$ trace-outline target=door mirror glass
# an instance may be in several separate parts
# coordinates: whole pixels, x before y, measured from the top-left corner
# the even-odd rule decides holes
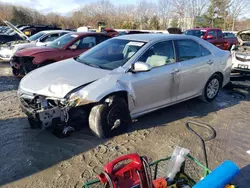
[[[215,38],[211,35],[209,35],[205,38],[209,40],[209,39],[213,39]]]
[[[150,71],[152,67],[150,65],[143,62],[137,62],[133,64],[131,68],[131,71],[135,73],[136,72],[145,72]]]

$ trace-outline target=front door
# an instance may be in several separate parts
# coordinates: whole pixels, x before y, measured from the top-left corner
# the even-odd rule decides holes
[[[67,50],[65,50],[64,57],[64,59],[69,58],[75,57],[79,55],[84,52],[93,47],[97,44],[97,40],[95,36],[86,36],[84,37],[83,37],[79,39],[70,46],[69,46]]]
[[[189,98],[198,94],[202,91],[208,79],[212,72],[214,64],[213,60],[213,56],[210,51],[195,41],[190,39],[186,39],[184,40],[177,40],[176,43],[176,47],[178,54],[178,59],[179,61],[181,66],[179,92],[177,98],[177,100],[181,100]]]
[[[166,42],[161,42],[154,45],[141,56],[138,61],[148,63],[152,68],[150,71],[146,72],[132,73],[128,73],[129,80],[131,81],[131,85],[135,95],[135,106],[130,109],[132,117],[154,110],[172,102],[176,96],[178,92],[179,84],[180,76],[179,78],[180,68],[180,64],[176,63],[176,59],[172,41],[164,41]]]

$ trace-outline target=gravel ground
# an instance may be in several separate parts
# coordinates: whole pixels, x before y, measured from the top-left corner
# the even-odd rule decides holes
[[[20,110],[17,103],[16,90],[18,86],[19,80],[12,77],[7,63],[0,63],[0,145],[0,187],[16,187],[20,188],[25,187],[81,187],[84,180],[95,178],[97,173],[101,172],[105,163],[120,155],[135,152],[149,157],[153,160],[165,157],[171,154],[176,145],[182,146],[190,149],[193,155],[204,162],[199,140],[185,129],[185,123],[189,120],[194,120],[207,123],[214,127],[217,132],[217,137],[213,140],[207,143],[209,166],[212,170],[226,159],[233,160],[241,169],[241,174],[233,181],[241,187],[249,187],[250,181],[250,155],[245,151],[250,150],[250,131],[249,126],[250,100],[250,77],[232,77],[233,83],[232,88],[221,91],[217,99],[212,103],[202,103],[195,99],[154,112],[138,119],[131,125],[128,132],[124,134],[111,139],[101,140],[93,136],[87,127],[79,132],[74,133],[72,136],[64,139],[59,139],[54,136],[48,131],[34,130],[30,129],[26,117]],[[209,132],[202,130],[198,130],[206,136]],[[165,170],[162,168],[161,172]]]

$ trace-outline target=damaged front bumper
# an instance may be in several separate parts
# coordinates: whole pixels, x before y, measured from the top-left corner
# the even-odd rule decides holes
[[[42,96],[35,96],[31,94],[20,94],[20,91],[18,91],[18,98],[20,102],[20,106],[22,110],[28,117],[28,118],[34,120],[31,122],[35,122],[39,125],[34,126],[38,128],[44,129],[48,128],[52,126],[54,127],[58,125],[65,125],[70,126],[74,128],[74,130],[80,130],[83,124],[87,124],[88,120],[88,116],[93,104],[89,104],[81,106],[69,106],[66,100],[62,99],[54,99]]]
[[[13,56],[10,60],[10,66],[14,69],[20,73],[18,74],[24,75],[28,73],[38,67],[33,63],[33,61],[34,57],[23,57]]]
[[[58,122],[56,123],[64,122],[68,119],[65,118],[67,118],[68,108],[64,107],[56,106],[51,106],[47,105],[48,103],[48,101],[44,98],[41,102],[37,102],[37,98],[36,97],[32,98],[29,98],[19,97],[20,105],[21,108],[24,113],[30,118],[36,121],[40,126],[38,126],[39,128],[44,129],[48,128],[49,127],[54,123],[52,122]]]

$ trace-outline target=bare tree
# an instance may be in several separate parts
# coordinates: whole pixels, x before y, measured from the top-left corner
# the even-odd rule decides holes
[[[145,0],[141,0],[137,5],[137,17],[139,20],[140,25],[140,29],[147,29],[149,25],[149,21],[152,17],[157,15],[157,5],[154,3],[150,1]]]
[[[163,29],[166,29],[168,27],[167,22],[167,21],[169,17],[170,12],[172,4],[172,0],[158,0],[158,7],[159,13],[159,17],[162,21]]]
[[[231,7],[230,5],[229,9],[232,19],[232,31],[234,31],[235,27],[235,23],[238,18],[242,15],[248,11],[250,7],[249,0],[232,0],[231,3]]]
[[[187,18],[188,14],[188,9],[190,5],[188,5],[188,1],[190,0],[174,0],[173,3],[173,8],[174,16],[176,16],[176,20],[177,19],[179,20],[178,24],[179,22],[179,27],[183,28],[185,24],[185,18]]]
[[[5,20],[11,20],[12,16],[13,5],[12,7],[11,5],[4,3],[0,3],[0,19]]]
[[[196,22],[197,22],[197,18],[201,16],[204,12],[207,7],[208,3],[209,5],[209,0],[189,0],[188,5],[189,3],[189,8],[187,10],[189,15],[192,19],[192,25],[193,27]]]

